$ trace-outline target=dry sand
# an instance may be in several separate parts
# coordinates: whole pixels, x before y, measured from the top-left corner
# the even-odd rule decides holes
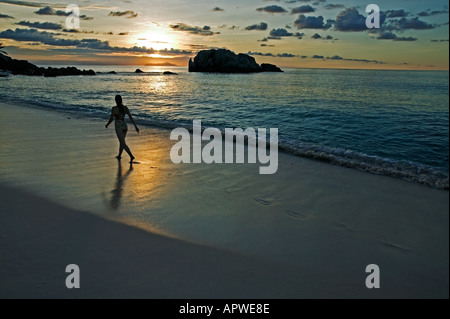
[[[115,159],[117,144],[113,129],[104,129],[105,121],[78,118],[57,112],[0,104],[0,122],[5,134],[0,153],[1,209],[0,297],[33,297],[241,298],[448,298],[449,222],[448,218],[449,192],[287,155],[280,153],[278,173],[274,175],[258,175],[258,165],[242,164],[171,164],[169,154],[171,144],[168,130],[142,128],[140,136],[130,131],[128,142],[140,163],[131,167],[125,162],[119,165]],[[81,290],[65,288],[65,265],[77,263],[81,270]],[[376,263],[381,269],[381,288],[369,290],[365,286],[365,266]]]

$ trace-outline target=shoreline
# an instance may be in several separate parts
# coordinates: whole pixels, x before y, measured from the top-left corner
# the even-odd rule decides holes
[[[74,248],[82,270],[93,263],[95,271],[106,268],[99,287],[80,291],[84,297],[121,297],[128,296],[165,298],[448,298],[448,191],[438,190],[412,183],[280,153],[277,175],[260,176],[256,165],[198,164],[174,165],[169,158],[169,151],[174,142],[169,140],[169,130],[143,127],[139,136],[130,131],[127,141],[141,164],[118,163],[114,156],[118,143],[113,130],[106,130],[101,120],[80,118],[46,110],[1,104],[2,126],[10,133],[1,150],[0,184],[14,186],[5,188],[6,200],[2,202],[0,214],[8,233],[0,237],[1,245],[8,250],[0,259],[1,296],[37,296],[42,298],[60,293],[64,296],[73,297],[55,276],[65,278],[63,268],[60,274],[31,272],[27,260],[57,272],[53,254],[68,264]],[[365,266],[375,263],[381,267],[382,289],[370,290],[365,287]],[[197,251],[188,256],[180,247],[184,244]],[[114,282],[109,276],[120,279],[121,292],[114,290]],[[128,230],[148,235],[128,237]],[[122,274],[130,263],[138,268]],[[105,231],[109,237],[96,244]],[[144,270],[148,271],[140,282],[138,277]],[[88,272],[90,280],[94,280],[94,272]],[[168,286],[163,285],[166,278],[171,278]],[[157,262],[162,253],[165,262]],[[212,251],[211,259],[204,257]],[[83,211],[97,216],[84,215]],[[151,278],[150,273],[160,274]],[[87,246],[90,253],[84,255]]]
[[[400,160],[394,160],[373,155],[370,155],[356,151],[330,147],[306,143],[281,139],[279,143],[278,151],[285,154],[302,158],[309,160],[317,161],[331,165],[343,167],[374,175],[383,176],[399,180],[413,183],[439,190],[444,190],[449,191],[449,175],[440,168],[419,163]],[[65,110],[61,108],[29,104],[6,102],[9,104],[21,107],[26,107],[45,111],[56,112],[63,115],[71,115],[81,119],[102,120],[99,113],[78,115],[76,110]],[[166,123],[137,119],[137,124],[152,129],[167,131],[180,127],[185,128],[192,134],[193,130],[193,123],[188,124],[179,122],[175,123]],[[202,125],[202,131],[210,126],[206,125]],[[224,128],[221,128],[222,137],[224,140]],[[109,117],[109,113],[105,113],[105,118]]]

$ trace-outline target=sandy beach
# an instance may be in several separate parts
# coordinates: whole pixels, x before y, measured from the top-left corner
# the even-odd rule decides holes
[[[75,115],[0,103],[0,121],[5,134],[0,151],[0,223],[2,230],[0,237],[0,298],[335,298],[449,298],[449,192],[387,177],[380,176],[280,153],[278,173],[271,175],[259,175],[256,164],[172,164],[169,153],[174,142],[169,140],[170,130],[142,127],[139,135],[130,129],[127,140],[139,164],[118,163],[115,157],[118,145],[113,128],[104,129],[107,120],[80,118]],[[81,289],[65,288],[67,264],[78,264],[81,272]],[[378,264],[381,274],[381,289],[368,289],[365,285],[368,264]]]

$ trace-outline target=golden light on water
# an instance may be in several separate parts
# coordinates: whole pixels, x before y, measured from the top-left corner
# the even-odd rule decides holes
[[[169,145],[166,145],[162,136],[163,132],[158,132],[154,130],[148,130],[144,128],[140,134],[140,138],[131,135],[127,142],[137,158],[135,164],[130,165],[127,160],[128,155],[124,152],[122,162],[118,162],[115,171],[115,178],[108,195],[106,204],[108,218],[166,236],[175,237],[174,235],[165,230],[163,225],[152,222],[152,213],[156,213],[160,210],[165,198],[171,194],[171,191],[177,182],[177,167],[171,163],[167,156],[170,151]],[[156,139],[154,135],[160,135]]]

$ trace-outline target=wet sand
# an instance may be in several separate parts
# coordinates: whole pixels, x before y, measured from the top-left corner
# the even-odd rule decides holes
[[[88,297],[201,298],[448,298],[448,220],[449,192],[395,179],[374,175],[280,153],[278,173],[271,175],[258,175],[259,164],[172,164],[169,153],[174,142],[169,140],[170,130],[142,127],[139,136],[130,128],[127,140],[139,164],[128,165],[126,153],[121,164],[115,158],[118,145],[113,128],[105,129],[103,121],[38,109],[0,104],[1,124],[7,136],[2,142],[0,177],[2,197],[0,215],[2,226],[0,268],[0,296],[4,298],[23,297]],[[65,289],[65,266],[70,263],[79,264],[81,271],[82,290]],[[367,264],[378,264],[381,271],[381,289],[369,290],[365,285]]]

